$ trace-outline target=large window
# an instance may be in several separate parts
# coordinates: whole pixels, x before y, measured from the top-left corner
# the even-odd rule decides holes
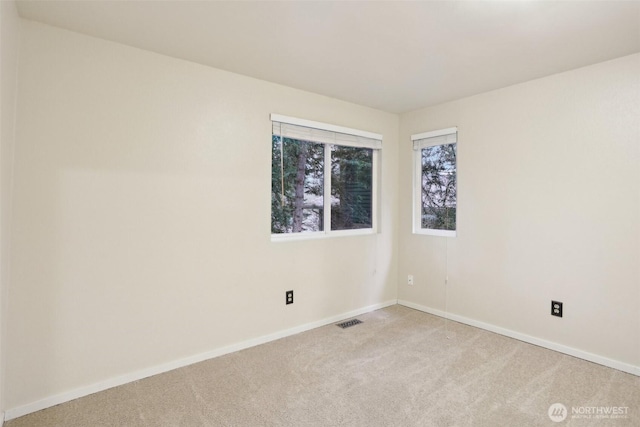
[[[272,119],[271,229],[273,239],[319,237],[327,235],[370,233],[374,231],[376,219],[376,171],[382,136],[377,134],[273,114]]]
[[[450,128],[441,130],[412,135],[414,154],[414,212],[413,229],[414,233],[444,236],[456,236],[457,192],[457,128]]]

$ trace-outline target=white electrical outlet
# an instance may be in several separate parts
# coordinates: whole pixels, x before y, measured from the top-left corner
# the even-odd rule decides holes
[[[414,279],[413,275],[408,275],[408,279],[407,281],[408,285],[414,285]]]

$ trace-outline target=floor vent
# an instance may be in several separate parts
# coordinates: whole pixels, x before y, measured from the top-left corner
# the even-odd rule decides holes
[[[363,322],[358,319],[354,319],[339,323],[335,325],[340,327],[344,329],[358,324],[363,323]]]

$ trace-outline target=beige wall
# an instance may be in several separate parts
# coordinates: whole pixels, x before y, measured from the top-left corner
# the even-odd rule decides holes
[[[0,414],[4,413],[6,392],[5,381],[5,355],[8,348],[5,344],[8,282],[9,276],[9,247],[11,224],[11,191],[12,167],[15,133],[15,110],[19,36],[19,20],[14,1],[0,1],[0,8],[0,152]]]
[[[399,299],[545,340],[640,368],[640,57],[634,55],[402,115],[401,119],[400,158]],[[411,134],[444,128],[458,125],[459,214],[458,237],[449,239],[411,234]],[[550,317],[550,300],[564,301],[564,318]],[[407,286],[407,274],[415,275],[415,286]],[[447,271],[450,285],[445,289],[444,278]]]
[[[122,375],[396,298],[397,159],[398,116],[33,23],[24,20],[20,72],[15,175],[14,228],[7,383],[9,408]],[[383,134],[381,232],[375,235],[276,243],[270,242],[270,116],[272,112],[356,128]],[[295,290],[295,304],[285,307],[283,294],[290,289]]]

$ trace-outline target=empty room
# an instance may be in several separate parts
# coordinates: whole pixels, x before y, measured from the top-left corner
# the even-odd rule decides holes
[[[5,427],[186,426],[313,426],[419,427],[640,426],[640,1],[73,1],[1,0],[0,13],[0,425]]]

